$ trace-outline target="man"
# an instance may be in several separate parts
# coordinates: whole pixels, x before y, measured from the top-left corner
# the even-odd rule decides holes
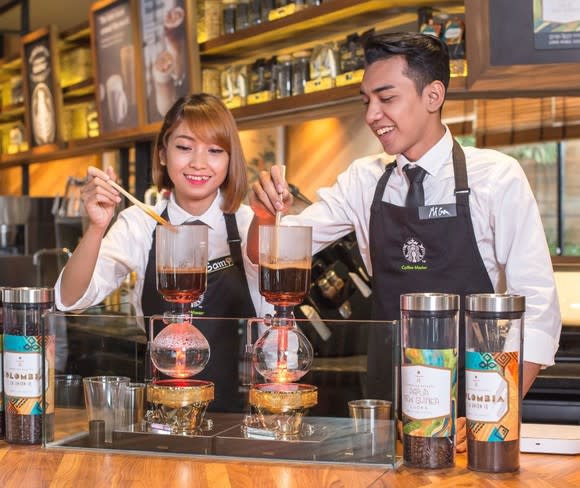
[[[526,296],[527,305],[525,321],[523,393],[527,392],[541,367],[553,364],[561,327],[557,296],[548,249],[537,205],[524,173],[517,161],[497,151],[460,147],[440,119],[449,81],[449,57],[445,44],[433,36],[409,33],[392,33],[370,37],[365,46],[366,71],[361,86],[361,94],[366,110],[366,122],[381,142],[386,153],[355,160],[333,186],[319,190],[319,200],[297,216],[285,217],[282,223],[290,225],[312,225],[314,253],[354,229],[364,261],[373,279],[373,316],[382,320],[398,320],[400,294],[412,292],[441,292],[457,294],[507,292]],[[252,188],[250,201],[256,215],[250,230],[248,252],[250,259],[257,263],[257,226],[273,222],[275,210],[285,212],[292,200],[276,166],[270,173],[262,173]],[[369,344],[369,395],[384,396],[384,360],[380,354],[389,348],[376,336]],[[459,377],[459,416],[464,414],[464,381]],[[461,326],[460,355],[464,350],[464,332]],[[396,155],[396,162],[387,164],[393,159],[386,154]]]

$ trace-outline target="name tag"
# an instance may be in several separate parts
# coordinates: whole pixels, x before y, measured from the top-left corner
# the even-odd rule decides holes
[[[233,267],[234,263],[231,256],[228,256],[220,258],[208,262],[207,269],[208,274],[228,268]]]
[[[419,207],[419,220],[427,220],[447,218],[456,217],[457,215],[456,204],[445,204],[443,205],[436,205]]]

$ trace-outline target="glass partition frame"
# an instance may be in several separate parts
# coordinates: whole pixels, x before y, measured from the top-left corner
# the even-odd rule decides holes
[[[380,466],[392,470],[401,464],[396,454],[396,430],[397,408],[391,408],[389,418],[362,422],[349,417],[348,401],[365,399],[368,342],[376,340],[377,332],[387,343],[384,357],[371,359],[388,370],[392,406],[399,403],[397,391],[400,358],[400,329],[398,321],[322,321],[295,320],[314,345],[315,357],[311,370],[299,383],[317,386],[317,404],[303,417],[300,436],[287,438],[272,436],[259,429],[253,430],[256,413],[248,402],[250,384],[244,384],[243,371],[248,359],[248,348],[243,349],[249,322],[254,329],[249,331],[253,342],[265,327],[262,319],[228,318],[240,332],[240,393],[245,399],[239,412],[215,412],[208,409],[200,431],[195,435],[179,435],[126,426],[113,430],[113,441],[94,444],[82,390],[82,378],[103,375],[130,376],[131,382],[148,383],[146,361],[148,317],[129,316],[122,314],[75,314],[51,312],[44,316],[42,333],[54,337],[57,370],[55,376],[43,375],[43,392],[54,389],[55,406],[46,405],[47,394],[43,398],[43,447],[65,449],[125,450],[226,459],[251,459],[263,461]],[[45,428],[44,415],[53,411],[54,428]],[[194,323],[199,325],[216,318],[194,317]],[[321,328],[327,328],[326,334],[320,334]],[[260,382],[254,373],[252,382]],[[44,358],[53,351],[43,351]]]

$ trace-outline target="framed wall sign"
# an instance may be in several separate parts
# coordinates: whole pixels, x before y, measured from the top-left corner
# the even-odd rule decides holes
[[[32,32],[22,38],[22,51],[26,122],[28,141],[32,150],[54,150],[62,141],[61,129],[62,99],[62,92],[58,83],[59,77],[58,49],[56,28],[51,26]]]
[[[135,0],[103,0],[91,5],[90,17],[96,101],[99,115],[100,134],[107,135],[128,132],[142,125],[143,111],[139,102],[141,85],[137,77],[140,64],[140,51],[134,46],[138,46],[137,7]]]
[[[578,2],[571,0],[540,0],[516,2],[512,0],[471,0],[465,5],[468,73],[468,86],[470,93],[478,91],[513,96],[513,90],[521,92],[553,93],[562,92],[568,95],[580,94],[580,44],[575,44],[578,37]],[[534,80],[526,86],[525,80]]]
[[[192,0],[140,0],[139,7],[140,44],[142,48],[144,93],[145,97],[145,120],[148,125],[162,120],[168,110],[177,99],[191,92],[192,74],[192,65],[193,41],[191,35],[192,29],[187,26],[192,26],[193,4]]]

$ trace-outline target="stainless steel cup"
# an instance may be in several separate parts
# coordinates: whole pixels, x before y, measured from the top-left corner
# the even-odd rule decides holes
[[[145,415],[146,383],[129,383],[120,385],[120,419],[116,426],[133,431],[142,431]]]
[[[83,404],[83,387],[82,378],[80,375],[72,374],[57,374],[55,377],[55,401],[57,407],[74,408],[82,408]]]
[[[360,438],[363,443],[366,441],[366,445],[355,446],[355,452],[363,457],[380,455],[388,451],[389,436],[393,435],[391,412],[392,402],[384,400],[372,399],[361,399],[348,402],[349,415],[353,419],[354,429],[357,434],[370,434],[370,446],[369,443],[369,436],[360,435]]]

